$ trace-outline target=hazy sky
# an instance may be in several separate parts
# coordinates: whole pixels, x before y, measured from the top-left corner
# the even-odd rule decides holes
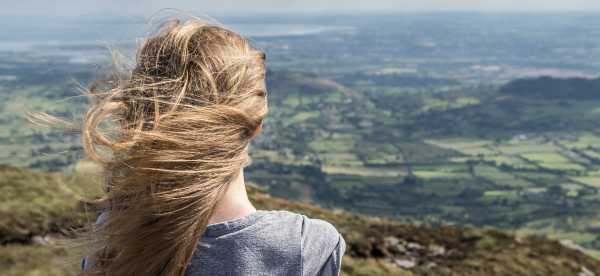
[[[285,12],[289,13],[300,12],[324,12],[337,11],[341,12],[370,11],[448,11],[457,10],[480,11],[527,11],[532,12],[577,11],[600,11],[600,0],[144,0],[4,0],[0,0],[0,14],[57,14],[61,15],[70,14],[92,14],[99,13],[148,15],[162,8],[175,8],[189,11],[207,13],[272,13]]]

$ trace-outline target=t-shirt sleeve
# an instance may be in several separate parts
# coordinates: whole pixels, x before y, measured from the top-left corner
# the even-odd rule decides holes
[[[302,276],[317,276],[339,275],[341,268],[341,260],[346,248],[346,244],[342,236],[332,224],[323,220],[304,217],[302,232],[302,255]]]
[[[338,244],[325,263],[318,274],[320,276],[338,276],[341,271],[341,264],[342,258],[344,254],[346,246],[345,241],[341,235]]]

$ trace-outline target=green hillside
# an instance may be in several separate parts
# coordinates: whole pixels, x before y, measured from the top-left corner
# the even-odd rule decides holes
[[[478,229],[463,229],[447,226],[433,228],[368,217],[337,210],[330,210],[307,204],[289,201],[269,196],[257,188],[250,188],[251,199],[259,209],[287,209],[332,222],[344,236],[348,246],[343,262],[343,275],[546,275],[575,275],[587,271],[600,271],[600,262],[574,249],[567,248],[558,242],[534,237],[516,237],[501,231]],[[0,248],[0,275],[74,275],[78,268],[78,261],[82,251],[69,242],[75,232],[95,217],[96,212],[86,211],[82,196],[91,197],[99,195],[98,183],[89,182],[93,173],[84,163],[79,163],[77,176],[35,172],[5,166],[0,169],[0,237],[2,241]]]

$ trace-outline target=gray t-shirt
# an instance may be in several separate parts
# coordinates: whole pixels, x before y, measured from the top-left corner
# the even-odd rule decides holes
[[[346,243],[334,226],[327,222],[319,219],[311,219],[304,215],[282,210],[258,210],[245,217],[207,226],[205,234],[200,241],[186,272],[185,276],[221,275],[225,276],[242,275],[266,275],[273,276],[277,275],[294,276],[335,276],[340,274],[342,257],[346,248]],[[82,265],[85,270],[87,266],[85,259]],[[101,214],[97,223],[101,223],[103,219]]]
[[[186,276],[215,275],[262,275],[311,276],[318,275],[323,276],[340,275],[341,262],[346,246],[344,239],[338,232],[333,225],[323,220],[307,218],[307,216],[287,211],[259,210],[245,217],[221,223],[209,225],[205,234],[199,243],[198,247],[186,272]]]

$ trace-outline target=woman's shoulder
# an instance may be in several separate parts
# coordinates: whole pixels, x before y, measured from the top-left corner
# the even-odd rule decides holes
[[[300,232],[302,237],[303,242],[315,240],[329,244],[337,244],[341,235],[333,224],[325,220],[310,217],[304,214],[285,210],[262,210],[271,216],[276,217],[276,220],[282,221],[295,222],[301,226]],[[280,223],[279,226],[283,226]]]
[[[294,219],[300,221],[302,271],[302,275],[338,275],[341,267],[341,260],[346,248],[346,243],[342,236],[333,224],[325,220],[310,217],[303,214],[287,211],[276,211],[277,215]]]
[[[329,222],[325,220],[314,218],[309,217],[305,215],[300,215],[303,219],[302,236],[305,238],[323,238],[327,239],[331,243],[336,242],[340,234],[334,225]]]

